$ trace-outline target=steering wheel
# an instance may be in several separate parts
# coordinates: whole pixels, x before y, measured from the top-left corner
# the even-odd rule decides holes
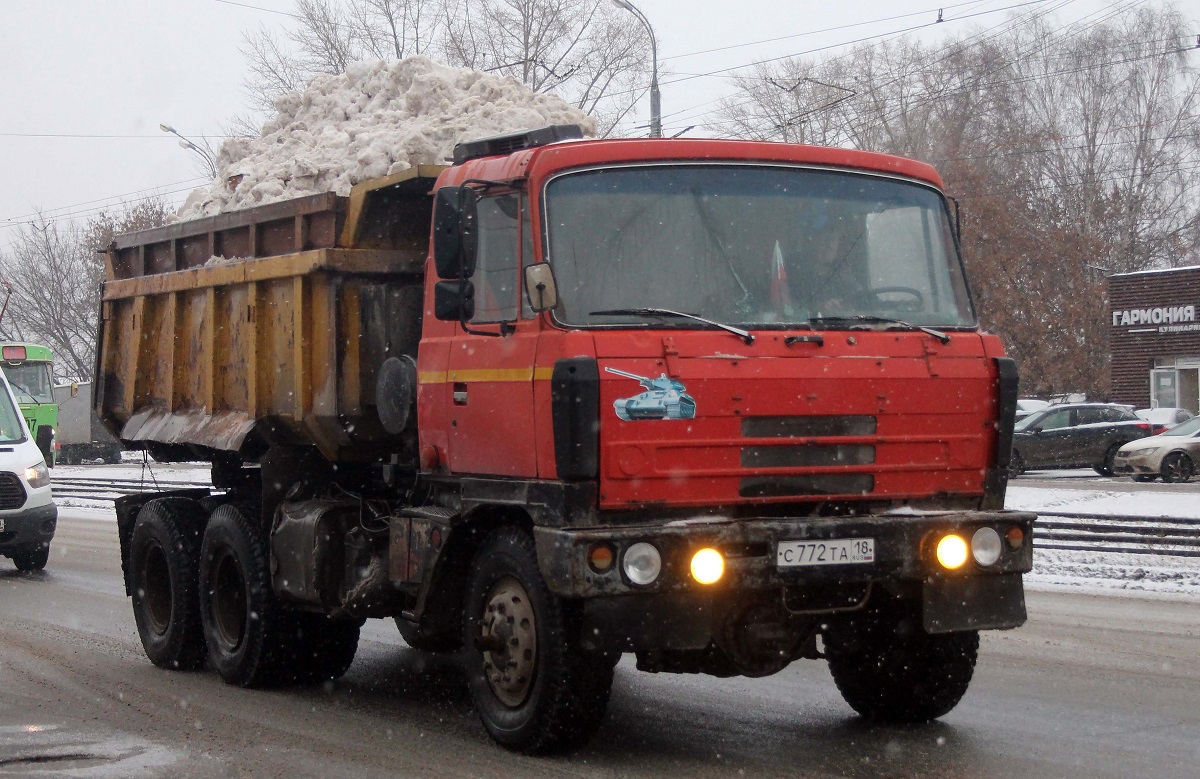
[[[888,286],[868,289],[867,294],[882,308],[899,311],[922,311],[926,305],[924,295],[919,289],[903,286]]]

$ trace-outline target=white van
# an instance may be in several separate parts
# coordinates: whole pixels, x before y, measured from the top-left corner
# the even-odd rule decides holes
[[[6,378],[0,373],[0,555],[10,557],[19,571],[34,571],[44,568],[48,559],[50,543],[55,533],[58,512],[52,498],[49,473],[41,451],[31,436]]]

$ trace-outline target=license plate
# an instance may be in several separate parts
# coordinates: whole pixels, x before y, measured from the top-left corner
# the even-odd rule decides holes
[[[875,559],[874,538],[855,538],[853,539],[832,539],[822,540],[781,542],[777,549],[777,566],[781,568],[792,567],[873,563]]]

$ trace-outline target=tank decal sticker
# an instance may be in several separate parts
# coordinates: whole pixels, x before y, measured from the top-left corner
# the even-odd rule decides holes
[[[617,399],[614,403],[614,410],[619,419],[626,421],[663,420],[687,420],[694,419],[696,414],[696,402],[687,392],[683,383],[669,377],[665,373],[656,379],[606,367],[604,371],[626,378],[637,380],[646,391],[631,397]]]

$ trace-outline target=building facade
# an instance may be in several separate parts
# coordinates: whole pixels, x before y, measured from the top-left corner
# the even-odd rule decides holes
[[[1108,277],[1110,341],[1111,400],[1139,407],[1181,407],[1200,414],[1200,266],[1114,275]]]

